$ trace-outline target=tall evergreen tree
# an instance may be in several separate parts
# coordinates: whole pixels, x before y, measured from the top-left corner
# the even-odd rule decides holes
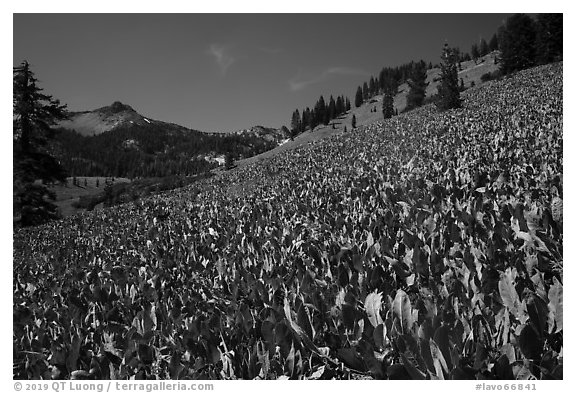
[[[66,174],[59,162],[52,156],[48,142],[54,135],[51,127],[59,120],[67,119],[66,106],[60,104],[59,100],[42,93],[43,89],[37,87],[37,80],[31,70],[28,61],[23,61],[21,65],[13,69],[13,209],[15,222],[23,226],[36,225],[59,217],[58,209],[52,202],[55,198],[55,194],[48,189],[46,184],[56,182],[66,182]]]
[[[443,51],[441,67],[441,81],[438,87],[438,95],[436,105],[441,111],[461,107],[460,91],[458,83],[457,56],[452,48],[448,48],[448,44],[445,44]]]
[[[336,117],[336,104],[334,99],[333,96],[330,96],[328,107],[328,122]]]
[[[369,96],[372,97],[375,95],[376,95],[376,84],[375,80],[373,76],[371,76],[369,82]]]
[[[351,110],[351,104],[349,98],[346,98],[345,110],[347,111]]]
[[[364,101],[368,100],[369,96],[369,90],[367,82],[365,82],[363,83],[362,92],[362,96]]]
[[[297,108],[293,113],[291,121],[291,139],[292,139],[300,133],[301,121],[300,113],[299,112]]]
[[[407,96],[407,101],[406,110],[410,110],[422,105],[426,94],[426,65],[421,63],[415,63],[411,75],[411,77],[408,81],[410,89]]]
[[[478,45],[475,43],[474,43],[471,48],[471,56],[474,61],[475,61],[480,57],[480,53]]]
[[[315,107],[315,112],[317,119],[317,124],[328,124],[327,117],[327,107],[324,99],[321,95]]]
[[[342,96],[338,96],[336,100],[336,116],[340,116],[341,114],[345,112],[345,106],[344,99]]]
[[[383,102],[383,107],[382,109],[383,113],[383,117],[384,119],[391,118],[394,114],[394,100],[393,95],[391,91],[387,91],[384,93]]]
[[[484,56],[488,54],[490,52],[488,44],[484,38],[483,38],[480,40],[479,51],[480,56]]]
[[[314,108],[310,110],[310,114],[309,119],[310,127],[311,131],[318,125],[317,116],[315,108]]]
[[[304,132],[309,125],[309,121],[308,114],[306,111],[307,108],[302,110],[301,120],[300,127],[300,132]]]
[[[356,124],[357,122],[356,117],[357,116],[353,115],[351,123],[353,129],[356,128]]]
[[[304,112],[303,117],[304,118],[305,116],[306,120],[305,126],[303,123],[303,127],[302,131],[305,131],[306,127],[310,127],[310,129],[313,129],[313,116],[310,109],[307,107]]]
[[[498,50],[498,41],[497,34],[494,34],[490,40],[489,45],[489,49],[490,51],[494,51]]]
[[[356,93],[355,98],[355,107],[359,107],[362,105],[363,101],[363,92],[361,87],[359,86]]]
[[[539,14],[536,19],[536,29],[537,35],[536,40],[537,64],[545,64],[556,61],[561,60],[563,56],[563,14]]]
[[[535,45],[536,31],[535,23],[530,16],[523,14],[515,14],[507,19],[505,25],[499,29],[499,35],[498,39],[500,52],[500,69],[504,75],[528,68],[536,64],[536,49]]]

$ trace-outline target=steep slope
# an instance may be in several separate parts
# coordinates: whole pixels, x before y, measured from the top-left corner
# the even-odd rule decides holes
[[[14,378],[50,378],[50,369],[57,369],[60,378],[70,378],[70,368],[59,354],[81,351],[73,368],[92,378],[273,379],[283,378],[474,379],[562,379],[563,351],[563,226],[558,208],[563,186],[563,73],[561,63],[526,70],[509,78],[465,91],[463,109],[439,113],[431,105],[342,134],[337,134],[196,184],[121,206],[14,233]],[[56,341],[45,330],[73,325],[65,341]]]
[[[237,165],[241,167],[273,156],[281,152],[294,149],[299,146],[314,143],[329,136],[342,133],[346,127],[348,131],[352,130],[352,117],[355,116],[357,126],[366,126],[382,120],[382,95],[377,95],[357,108],[353,108],[345,114],[330,122],[328,126],[320,125],[313,130],[309,130],[299,135],[292,141],[288,140],[277,147],[271,150],[255,156],[238,161]],[[493,52],[474,61],[465,61],[460,64],[462,68],[458,75],[463,81],[466,89],[483,84],[481,77],[487,73],[492,73],[498,70],[496,59],[497,53]],[[433,68],[427,71],[427,80],[426,97],[430,97],[437,93],[440,72],[440,68]],[[405,82],[399,86],[398,93],[394,99],[394,106],[400,113],[406,108],[406,97],[408,93],[408,86]]]

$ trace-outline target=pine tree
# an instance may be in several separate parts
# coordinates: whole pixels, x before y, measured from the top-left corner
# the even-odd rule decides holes
[[[338,96],[336,100],[336,117],[341,115],[341,114],[345,112],[345,107],[344,100],[342,96]]]
[[[346,98],[346,103],[345,105],[346,111],[350,111],[351,109],[351,103],[349,99],[350,98]]]
[[[304,112],[303,115],[303,119],[306,118],[306,120],[305,125],[303,120],[303,126],[302,131],[305,131],[306,127],[308,127],[311,129],[313,129],[313,116],[310,109],[307,107]]]
[[[426,65],[422,66],[422,63],[416,63],[413,68],[411,75],[411,79],[408,82],[410,89],[407,96],[407,101],[406,110],[410,110],[422,105],[426,94]]]
[[[321,95],[315,107],[315,112],[317,119],[317,124],[321,123],[325,125],[328,124],[327,117],[327,107],[323,97]]]
[[[490,51],[494,51],[498,50],[498,41],[497,36],[495,33],[490,40],[489,45],[489,49]]]
[[[473,44],[471,48],[471,54],[472,58],[476,63],[476,61],[480,56],[480,52],[477,44]]]
[[[47,188],[46,183],[66,182],[66,173],[58,161],[51,154],[48,142],[54,136],[51,126],[67,117],[65,106],[51,96],[41,93],[42,89],[37,86],[37,80],[31,70],[28,62],[24,61],[21,65],[13,69],[13,209],[16,223],[23,226],[36,225],[59,217],[58,209],[52,202],[56,195]]]
[[[291,139],[292,141],[294,137],[298,135],[300,130],[301,124],[301,118],[298,109],[296,109],[293,113],[291,121]]]
[[[353,129],[356,128],[356,117],[357,116],[353,115],[351,124]]]
[[[331,95],[330,97],[328,107],[328,121],[332,120],[332,119],[336,118],[336,104],[334,99]]]
[[[490,52],[488,44],[484,38],[483,37],[480,41],[479,52],[480,56],[484,56],[488,54]]]
[[[394,102],[392,92],[388,91],[384,94],[383,101],[383,109],[382,107],[383,114],[383,118],[385,119],[390,118],[393,116],[394,112]]]
[[[365,82],[363,83],[362,92],[362,96],[364,101],[368,100],[369,98],[369,90],[367,82]]]
[[[369,88],[368,86],[369,92],[369,97],[373,97],[376,93],[376,84],[373,76],[371,76],[369,82]]]
[[[299,131],[300,129],[300,133],[304,132],[309,125],[309,118],[307,117],[308,113],[307,114],[306,109],[303,109],[302,112],[300,126]]]
[[[500,28],[498,38],[500,53],[500,70],[504,75],[531,67],[536,64],[536,48],[535,44],[536,34],[536,29],[535,24],[530,16],[523,14],[515,14],[507,19],[505,25]]]
[[[318,124],[316,111],[314,108],[310,110],[310,113],[309,120],[311,132]]]
[[[359,86],[356,93],[355,100],[355,107],[359,107],[362,105],[363,101],[363,95],[362,88]]]
[[[453,49],[448,47],[448,44],[445,44],[443,51],[441,67],[441,81],[438,87],[438,95],[436,105],[441,111],[461,107],[460,90],[458,84],[457,57]]]
[[[537,34],[536,38],[537,64],[545,64],[556,61],[561,60],[563,56],[563,14],[538,14],[537,19],[536,30]]]

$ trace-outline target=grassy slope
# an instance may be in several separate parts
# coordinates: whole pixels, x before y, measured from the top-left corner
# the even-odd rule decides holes
[[[381,318],[386,318],[388,326],[400,326],[392,311],[392,299],[403,293],[410,313],[417,304],[427,308],[408,331],[417,346],[418,333],[439,322],[434,338],[443,346],[454,346],[453,362],[461,362],[460,377],[496,378],[502,352],[510,353],[516,367],[511,379],[537,371],[525,349],[536,333],[517,317],[503,318],[509,310],[500,304],[498,293],[512,286],[515,276],[537,289],[541,297],[553,296],[553,279],[562,281],[562,226],[543,224],[553,179],[562,173],[562,64],[522,72],[509,79],[465,91],[465,108],[440,114],[429,106],[305,147],[273,156],[263,165],[251,165],[196,184],[111,209],[15,232],[14,242],[14,302],[22,325],[36,333],[41,328],[27,312],[40,302],[33,317],[53,320],[51,327],[74,323],[74,332],[63,345],[67,350],[77,342],[103,341],[111,328],[126,365],[131,361],[151,375],[170,376],[166,356],[178,355],[174,363],[182,366],[182,378],[220,378],[221,363],[204,366],[213,356],[226,360],[219,347],[233,348],[236,354],[230,359],[239,378],[254,378],[259,371],[247,366],[249,355],[259,348],[259,339],[275,348],[269,330],[280,339],[282,360],[288,357],[294,337],[293,319],[314,325],[314,345],[331,350],[329,356],[361,369],[367,366],[349,358],[363,348],[349,337],[363,323],[367,348],[361,355],[371,361],[378,346],[394,352],[389,361],[402,368],[397,348],[407,343],[399,337],[404,328],[392,327],[387,334],[392,343],[377,343],[365,307],[353,307],[352,316],[340,313],[338,303],[365,302],[369,293],[384,293]],[[25,340],[23,327],[14,334],[15,372],[23,373],[32,348],[57,363],[55,344],[36,349],[39,344]],[[521,237],[517,215],[526,215],[529,226],[546,225],[539,236],[547,243],[530,243]],[[562,328],[545,344],[553,367],[562,348]],[[309,348],[299,345],[308,373],[331,364],[313,357]],[[89,351],[85,345],[77,368],[88,370],[102,346]],[[242,199],[225,192],[240,183],[253,184],[253,192]],[[153,333],[136,348],[135,326]],[[504,300],[515,309],[529,291]],[[455,316],[468,324],[466,328],[449,329]],[[424,287],[415,280],[416,272],[427,278],[430,267],[430,282]],[[489,187],[478,187],[482,172],[490,174]],[[439,371],[422,361],[417,366],[430,375]],[[119,377],[128,379],[138,371],[126,366]],[[311,303],[311,317],[297,309]],[[505,322],[508,335],[495,334]],[[140,359],[154,346],[147,364]],[[278,366],[272,376],[289,373]],[[92,312],[88,302],[93,302],[101,312]],[[481,357],[483,366],[469,370]],[[530,309],[529,319],[532,325],[536,310]],[[163,373],[146,365],[153,361]],[[546,314],[540,321],[548,331]],[[382,368],[371,372],[382,378]],[[95,283],[106,290],[97,293]]]
[[[56,194],[56,204],[60,210],[61,213],[65,218],[82,210],[74,208],[72,205],[82,197],[95,196],[103,192],[106,180],[106,177],[77,177],[79,186],[74,186],[72,183],[72,178],[68,177],[66,185],[56,185],[51,188]],[[130,182],[130,180],[126,178],[114,178],[114,184],[121,183]],[[97,181],[99,182],[99,187],[95,186]],[[87,184],[85,187],[85,180]]]
[[[294,141],[290,141],[281,146],[261,154],[244,160],[240,160],[236,163],[239,168],[252,163],[261,161],[265,159],[285,151],[294,149],[300,146],[315,142],[331,135],[343,133],[344,129],[352,130],[352,118],[355,114],[358,127],[372,124],[378,121],[382,120],[382,95],[377,95],[370,100],[377,101],[373,103],[368,102],[357,108],[353,108],[344,115],[337,119],[327,126],[317,126],[314,131],[307,131],[296,137]],[[478,60],[477,62],[471,61],[462,62],[462,71],[459,72],[459,78],[463,78],[465,87],[470,88],[472,81],[477,86],[481,84],[481,76],[486,73],[497,71],[498,66],[495,62],[495,54],[491,53]],[[427,71],[427,79],[428,85],[426,91],[426,96],[429,97],[436,93],[439,82],[433,80],[440,75],[440,69],[434,68]],[[406,107],[406,98],[408,91],[408,85],[405,83],[399,86],[399,91],[394,100],[394,106],[400,112]],[[371,108],[376,108],[376,112],[371,112]],[[331,128],[334,122],[335,129]]]
[[[382,119],[381,108],[382,95],[377,95],[369,101],[377,101],[373,103],[368,102],[357,108],[354,108],[346,114],[333,121],[335,129],[330,125],[316,127],[314,131],[306,131],[294,139],[276,148],[256,156],[235,162],[238,169],[246,166],[269,158],[285,151],[316,142],[332,135],[341,134],[346,126],[347,130],[352,130],[352,116],[355,115],[357,120],[357,126],[362,126],[372,124]],[[80,187],[64,186],[58,186],[54,187],[57,197],[56,205],[60,208],[61,212],[65,217],[82,211],[71,206],[82,196],[94,196],[102,192],[105,178],[100,178],[100,188],[95,187],[96,177],[88,177],[88,187],[84,187],[84,177],[80,177]],[[494,62],[495,57],[493,53],[478,60],[477,64],[473,61],[462,62],[463,70],[459,72],[459,77],[464,80],[465,86],[468,89],[473,81],[477,87],[481,82],[480,78],[484,73],[496,71],[498,66]],[[436,93],[438,82],[434,82],[434,78],[439,77],[440,69],[435,68],[428,71],[427,80],[428,84],[426,92],[428,97]],[[400,112],[405,108],[408,89],[407,84],[401,84],[399,88],[399,92],[394,101],[395,108]],[[371,108],[376,108],[376,112],[371,112]],[[123,182],[129,179],[118,179]],[[215,173],[223,171],[219,169]],[[95,116],[97,114],[89,114]]]

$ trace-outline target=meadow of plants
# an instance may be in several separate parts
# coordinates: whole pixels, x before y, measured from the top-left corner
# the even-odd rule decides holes
[[[14,234],[13,293],[13,374],[15,379],[241,379],[563,379],[563,229],[562,225],[563,141],[562,62],[524,71],[501,81],[493,81],[463,92],[464,108],[441,113],[429,106],[274,156],[270,159],[137,202],[75,216],[37,228],[17,230]]]

